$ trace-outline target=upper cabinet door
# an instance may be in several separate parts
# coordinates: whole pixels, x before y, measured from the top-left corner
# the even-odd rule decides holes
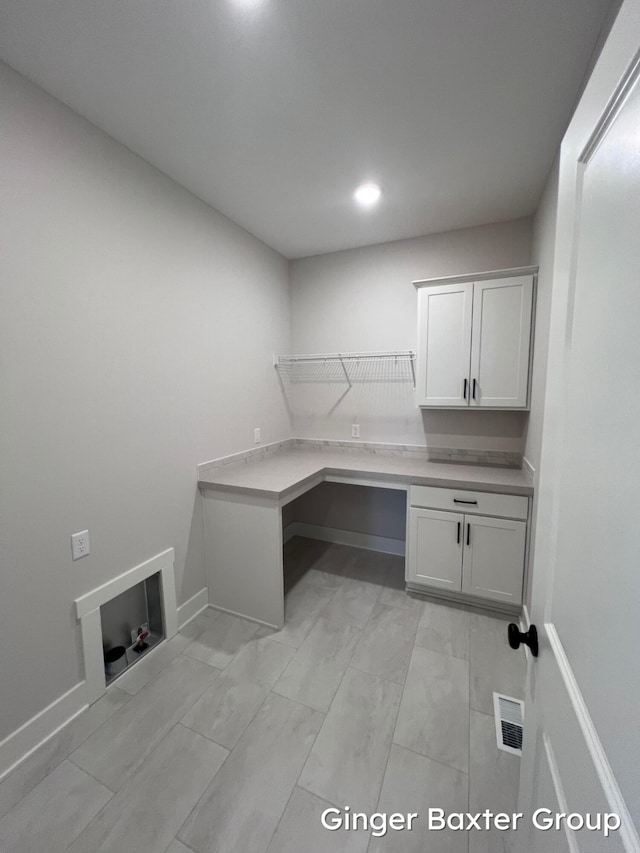
[[[467,407],[469,398],[469,375],[473,297],[473,282],[421,288],[418,293],[418,308],[419,314],[416,395],[416,403],[420,406]]]
[[[471,391],[470,406],[475,407],[506,408],[527,408],[533,288],[533,275],[515,277],[475,282],[473,301],[473,327],[471,347],[471,369],[470,373]]]

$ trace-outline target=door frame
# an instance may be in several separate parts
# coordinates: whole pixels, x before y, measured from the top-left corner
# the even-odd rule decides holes
[[[564,431],[564,404],[570,354],[578,254],[576,236],[579,217],[584,166],[602,130],[609,122],[623,100],[631,79],[640,76],[640,51],[638,47],[640,0],[625,0],[612,27],[561,145],[560,154],[556,228],[552,278],[551,313],[542,446],[537,496],[537,516],[530,605],[523,608],[523,626],[526,631],[532,622],[542,625],[540,656],[548,655],[555,663],[610,811],[620,815],[623,824],[617,834],[626,853],[640,853],[640,839],[570,664],[551,619],[551,598],[554,579],[560,503],[560,460]],[[530,738],[528,747],[526,738],[520,786],[519,811],[526,811],[529,805],[527,798],[535,783],[534,738]],[[535,697],[541,660],[535,661],[527,650],[527,727],[530,732],[530,709],[535,719]],[[516,850],[523,850],[515,833]]]

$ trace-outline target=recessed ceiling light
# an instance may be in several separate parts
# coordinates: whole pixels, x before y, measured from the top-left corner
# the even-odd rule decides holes
[[[374,183],[364,183],[357,188],[354,192],[354,197],[357,203],[362,207],[372,207],[380,200],[381,193],[380,187]]]

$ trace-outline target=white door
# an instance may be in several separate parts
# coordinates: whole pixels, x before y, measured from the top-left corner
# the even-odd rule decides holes
[[[478,407],[525,408],[528,403],[528,386],[533,287],[533,275],[482,281],[474,283],[472,341],[470,378],[471,384],[470,406]]]
[[[513,837],[517,853],[567,850],[573,853],[614,853],[640,850],[640,662],[640,222],[640,92],[638,50],[640,43],[640,0],[625,0],[571,123],[561,150],[549,357],[534,566],[531,617],[540,634],[540,656],[528,659],[524,753],[522,761],[519,806],[526,819]],[[532,812],[539,808],[578,814],[618,814],[623,824],[607,838],[601,830],[535,829],[530,824]]]
[[[519,606],[522,599],[522,589],[526,531],[526,523],[521,521],[466,515],[465,522],[462,585],[462,592]]]
[[[462,560],[463,514],[415,508],[409,509],[409,537],[407,579],[419,583],[459,592],[461,588]]]
[[[473,282],[454,285],[448,285],[420,288],[418,295],[418,307],[419,317],[416,388],[416,401],[418,406],[467,407],[469,396],[469,374],[473,296]]]

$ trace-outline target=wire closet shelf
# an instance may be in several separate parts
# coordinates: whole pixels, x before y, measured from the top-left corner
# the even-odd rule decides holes
[[[387,382],[411,382],[415,389],[415,363],[416,353],[410,350],[336,353],[323,353],[274,356],[274,365],[283,380],[292,383],[345,383],[350,387],[356,383]]]

